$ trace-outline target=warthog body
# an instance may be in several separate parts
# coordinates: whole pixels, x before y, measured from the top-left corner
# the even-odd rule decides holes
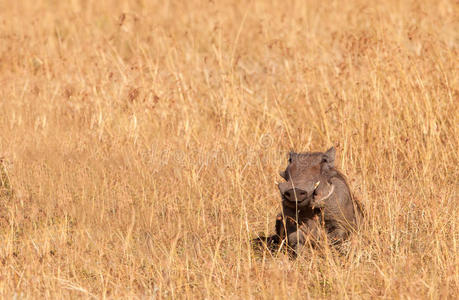
[[[354,200],[344,177],[334,166],[335,150],[332,146],[327,152],[290,153],[289,163],[285,171],[280,174],[286,181],[279,184],[279,188],[282,198],[282,212],[277,216],[276,225],[276,232],[279,241],[286,241],[296,254],[307,241],[315,245],[320,240],[326,240],[332,244],[338,244],[345,240],[357,227],[361,214],[360,206]]]

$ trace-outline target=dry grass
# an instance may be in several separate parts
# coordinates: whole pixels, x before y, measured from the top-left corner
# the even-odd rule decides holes
[[[459,288],[459,75],[458,3],[454,1],[318,1],[182,1],[76,1],[0,1],[0,156],[4,156],[0,170],[0,293],[3,297],[38,298],[86,297],[235,298],[454,298]],[[352,250],[347,257],[316,251],[293,262],[281,254],[275,257],[252,250],[249,240],[261,232],[272,232],[280,201],[275,182],[281,178],[276,173],[286,164],[286,151],[324,150],[331,145],[337,145],[339,166],[368,211],[366,227],[356,236]]]

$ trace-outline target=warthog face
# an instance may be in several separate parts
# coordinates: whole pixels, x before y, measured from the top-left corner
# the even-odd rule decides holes
[[[291,152],[289,156],[288,165],[285,171],[279,174],[287,181],[278,185],[284,204],[289,207],[295,207],[300,208],[312,205],[312,203],[321,201],[328,197],[333,193],[334,187],[330,185],[328,180],[337,171],[334,171],[335,149],[332,147],[324,153],[320,152],[297,153]]]

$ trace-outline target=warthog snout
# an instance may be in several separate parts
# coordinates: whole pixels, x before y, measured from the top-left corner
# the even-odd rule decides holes
[[[299,204],[300,203],[305,205],[309,203],[312,198],[314,194],[314,188],[309,188],[309,189],[301,184],[295,185],[291,183],[293,182],[283,182],[278,185],[281,194],[284,199],[290,202],[295,202]]]
[[[308,197],[308,195],[306,191],[299,189],[290,189],[283,193],[283,197],[284,196],[286,200],[291,201],[296,201],[301,202],[307,199]]]

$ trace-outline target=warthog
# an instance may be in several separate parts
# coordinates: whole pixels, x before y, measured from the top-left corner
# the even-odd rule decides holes
[[[325,152],[290,153],[287,169],[279,174],[287,181],[278,184],[282,200],[282,211],[276,218],[276,233],[279,241],[286,241],[292,250],[297,254],[306,242],[310,242],[314,245],[317,241],[325,239],[332,244],[338,244],[347,239],[350,233],[356,229],[362,215],[360,204],[354,200],[343,174],[336,170],[334,165],[335,157],[335,148],[333,147]]]

